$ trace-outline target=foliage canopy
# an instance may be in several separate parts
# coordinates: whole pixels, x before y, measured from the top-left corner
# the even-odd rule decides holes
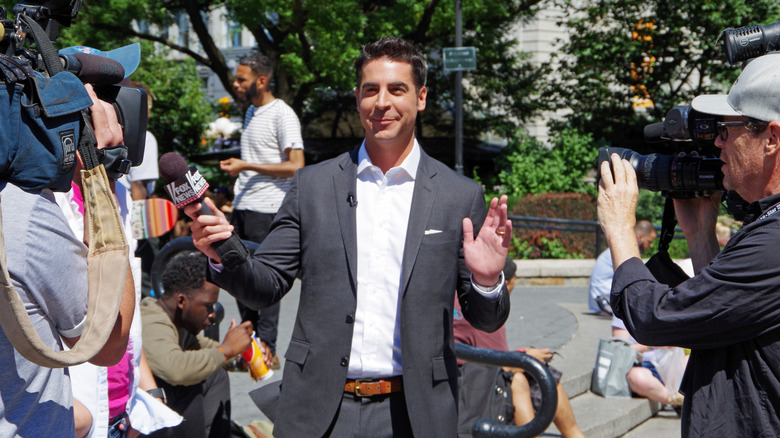
[[[756,24],[766,24],[780,20],[780,3],[770,0],[725,0],[716,2],[700,0],[599,0],[595,1],[555,0],[555,4],[567,10],[565,24],[571,29],[569,42],[564,45],[559,68],[560,78],[551,82],[546,95],[560,108],[572,110],[565,123],[592,133],[595,139],[606,138],[611,145],[627,147],[645,152],[649,149],[644,143],[642,130],[647,123],[660,121],[668,110],[677,105],[688,104],[696,95],[725,92],[738,74],[740,66],[729,66],[717,40],[722,30]],[[636,96],[653,102],[645,111],[635,111],[631,103]]]
[[[249,44],[271,58],[275,65],[274,76],[275,95],[289,103],[301,117],[309,137],[361,136],[354,119],[354,73],[352,65],[361,45],[387,35],[401,36],[412,41],[428,56],[430,65],[428,110],[420,117],[418,133],[422,136],[452,133],[453,75],[443,73],[440,60],[441,47],[454,46],[454,2],[438,0],[365,1],[361,0],[299,1],[285,0],[106,0],[86,3],[71,30],[82,44],[102,47],[124,43],[132,38],[159,43],[194,60],[217,75],[228,93],[232,93],[233,74],[216,42],[230,37],[240,26],[230,27],[221,34],[209,34],[208,14],[215,10],[226,14],[230,22],[246,27],[255,40]],[[540,108],[540,102],[529,98],[544,70],[530,68],[514,48],[514,41],[507,37],[512,26],[533,16],[538,0],[463,0],[464,45],[477,46],[479,69],[463,76],[479,87],[469,99],[475,102],[466,109],[467,135],[473,137],[487,129],[511,130],[510,125],[530,117]],[[166,31],[179,23],[188,23],[192,31],[187,36],[200,44],[185,44],[182,38],[170,38]]]

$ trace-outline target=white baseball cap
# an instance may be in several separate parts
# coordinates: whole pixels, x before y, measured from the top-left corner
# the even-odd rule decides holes
[[[702,95],[695,98],[691,104],[693,109],[703,113],[724,116],[744,116],[753,118],[763,121],[780,121],[780,53],[774,52],[756,58],[749,62],[732,86],[727,95]]]

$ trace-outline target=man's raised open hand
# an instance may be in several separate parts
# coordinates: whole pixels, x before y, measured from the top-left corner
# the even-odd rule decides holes
[[[463,241],[464,257],[467,268],[471,271],[473,280],[477,285],[489,287],[498,283],[502,271],[505,265],[512,234],[512,226],[511,221],[507,219],[507,196],[503,195],[500,199],[492,198],[485,221],[475,240],[473,226],[470,218],[463,218]]]

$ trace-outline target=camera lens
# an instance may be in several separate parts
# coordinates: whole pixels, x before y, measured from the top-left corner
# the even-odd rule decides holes
[[[672,164],[672,157],[667,155],[651,154],[644,156],[632,151],[633,160],[629,160],[636,171],[637,177],[637,182],[640,189],[645,189],[651,191],[665,191],[672,190],[671,168]]]
[[[622,158],[630,162],[636,173],[638,188],[652,191],[664,191],[682,197],[696,196],[696,193],[723,190],[723,175],[721,171],[722,163],[718,158],[694,156],[686,156],[682,157],[671,155],[654,154],[642,155],[628,149],[618,148],[602,148],[599,153],[599,162],[609,159],[609,155],[616,153]]]
[[[715,191],[724,189],[722,181],[723,175],[721,171],[722,163],[720,159],[694,156],[686,156],[684,157],[674,157],[672,161],[671,172],[672,190]]]

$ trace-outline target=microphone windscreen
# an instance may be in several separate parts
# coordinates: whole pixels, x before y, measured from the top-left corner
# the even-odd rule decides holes
[[[81,69],[77,75],[83,82],[98,85],[110,85],[118,83],[124,79],[125,74],[123,66],[118,62],[112,59],[96,55],[84,53],[76,53],[72,55],[81,63]]]
[[[665,135],[663,122],[659,122],[646,125],[644,129],[644,137],[647,142],[659,142],[663,140]]]
[[[159,172],[168,184],[182,177],[189,172],[189,167],[187,164],[185,159],[180,155],[174,152],[167,152],[159,160]]]

